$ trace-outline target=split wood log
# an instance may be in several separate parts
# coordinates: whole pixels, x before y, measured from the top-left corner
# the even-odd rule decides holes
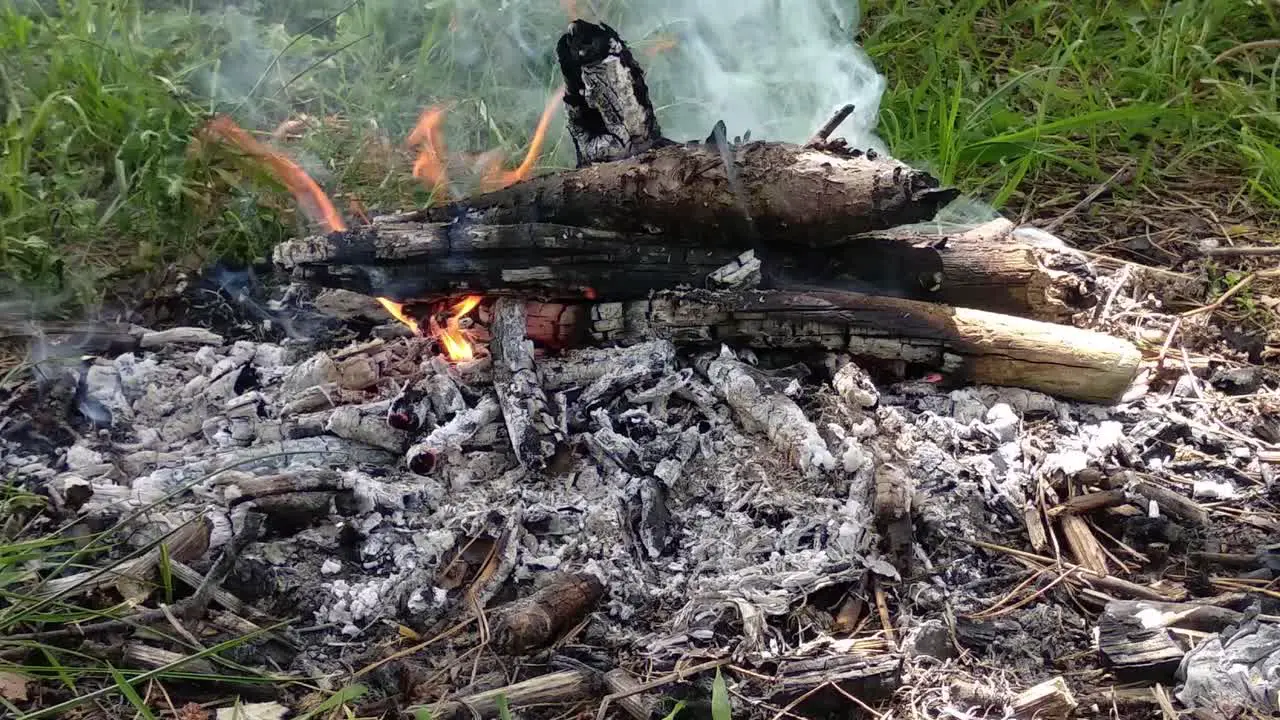
[[[793,400],[757,378],[752,369],[726,352],[716,359],[701,364],[700,369],[715,389],[747,426],[764,434],[798,470],[807,475],[833,470],[838,464],[815,426]]]
[[[659,716],[660,700],[657,696],[644,692],[641,684],[630,672],[623,668],[616,668],[605,673],[602,679],[610,695],[624,695],[615,702],[634,720],[652,720]]]
[[[1069,514],[1063,516],[1058,520],[1064,538],[1074,558],[1078,564],[1101,576],[1108,576],[1107,557],[1101,544],[1094,535],[1087,521],[1079,515]]]
[[[1063,678],[1059,676],[1042,682],[1019,693],[1013,700],[1010,708],[1014,717],[1027,720],[1061,720],[1071,716],[1078,704]]]
[[[598,341],[632,342],[664,337],[677,345],[710,347],[725,343],[761,348],[805,348],[845,351],[855,356],[885,360],[899,360],[943,370],[959,382],[1018,387],[1074,400],[1103,403],[1117,403],[1136,376],[1142,355],[1132,343],[1107,334],[964,308],[948,308],[904,299],[868,296],[855,293],[763,291],[733,292],[690,291],[657,293],[650,301],[600,304],[591,307],[590,335]]]
[[[496,689],[419,708],[408,708],[407,713],[420,709],[427,710],[430,717],[445,720],[468,718],[489,718],[498,717],[504,703],[513,712],[523,707],[537,705],[566,704],[597,696],[600,692],[599,678],[595,673],[587,670],[572,670],[548,674]]]
[[[596,576],[589,573],[566,573],[555,577],[531,595],[494,611],[491,627],[496,645],[511,654],[522,654],[549,644],[586,617],[593,609],[603,595],[604,585]]]
[[[565,435],[561,430],[556,411],[543,391],[534,362],[534,345],[526,337],[525,305],[523,301],[509,298],[498,298],[493,307],[492,340],[489,348],[493,359],[493,384],[516,458],[526,470],[539,471],[545,469],[547,462],[565,442]]]
[[[1171,681],[1185,653],[1175,640],[1169,630],[1161,626],[1149,627],[1145,621],[1141,606],[1135,602],[1124,606],[1109,602],[1099,620],[1098,648],[1104,664],[1115,672],[1117,679],[1123,682],[1138,681],[1150,683]]]

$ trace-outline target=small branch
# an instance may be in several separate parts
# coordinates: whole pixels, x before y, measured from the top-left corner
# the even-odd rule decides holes
[[[811,148],[818,147],[825,143],[830,136],[840,124],[844,122],[855,109],[855,105],[851,104],[846,104],[837,110],[833,115],[808,141],[804,147]]]
[[[1129,161],[1106,180],[1098,185],[1075,205],[1044,226],[1044,231],[1052,233],[1060,227],[1069,219],[1089,206],[1110,187],[1117,182],[1127,182],[1132,176],[1133,163]]]
[[[1241,247],[1228,247],[1210,248],[1202,250],[1201,254],[1208,257],[1264,257],[1280,255],[1280,246],[1243,246]]]
[[[1280,39],[1271,39],[1269,40],[1263,40],[1247,42],[1224,51],[1214,58],[1212,63],[1217,64],[1231,57],[1254,50],[1280,48]]]

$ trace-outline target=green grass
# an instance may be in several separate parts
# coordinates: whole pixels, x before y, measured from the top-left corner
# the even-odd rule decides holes
[[[192,132],[215,111],[228,112],[249,129],[266,130],[299,111],[330,120],[288,149],[329,191],[342,211],[351,197],[371,206],[403,206],[426,199],[394,152],[425,104],[453,102],[447,134],[451,148],[516,150],[525,142],[545,95],[558,84],[550,40],[566,21],[558,2],[548,0],[520,17],[521,28],[547,51],[523,57],[496,34],[505,18],[478,18],[444,3],[410,3],[393,0],[250,2],[242,12],[208,0],[0,0],[0,267],[9,292],[19,287],[91,303],[122,278],[179,264],[251,259],[302,228],[289,198],[262,172],[221,152],[189,153]],[[1242,53],[1215,64],[1217,54],[1248,41],[1280,37],[1280,6],[1272,0],[1200,0],[1164,1],[958,0],[935,3],[869,0],[856,36],[889,80],[878,129],[895,153],[998,207],[1022,199],[1031,187],[1094,184],[1127,160],[1137,164],[1140,181],[1157,189],[1164,178],[1218,172],[1261,206],[1280,211],[1280,54],[1273,49]],[[606,18],[644,9],[613,0],[595,3]],[[473,30],[469,35],[450,31],[451,23]],[[550,162],[567,159],[562,147]]]

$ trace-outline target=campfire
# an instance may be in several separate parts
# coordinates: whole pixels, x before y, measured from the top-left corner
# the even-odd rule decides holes
[[[441,132],[447,106],[428,107],[407,140],[432,205],[349,226],[297,163],[220,117],[204,133],[266,163],[323,232],[278,244],[272,258],[289,288],[256,304],[299,327],[320,317],[374,330],[338,345],[312,335],[229,343],[209,331],[117,329],[85,339],[90,351],[114,356],[71,371],[64,399],[91,428],[65,450],[65,470],[43,472],[33,460],[10,463],[38,475],[56,507],[77,518],[119,518],[145,548],[120,571],[52,574],[27,594],[41,599],[88,593],[148,602],[142,582],[161,566],[196,592],[175,607],[211,634],[254,627],[261,652],[292,678],[358,679],[361,717],[429,709],[432,717],[496,716],[503,707],[587,703],[601,717],[664,718],[678,701],[699,709],[719,672],[743,717],[817,716],[853,710],[880,717],[902,706],[928,717],[1059,717],[1104,714],[1127,703],[1147,711],[1176,697],[1188,706],[1238,708],[1249,684],[1218,669],[1250,652],[1228,626],[1280,647],[1273,618],[1244,602],[1257,583],[1204,570],[1239,561],[1262,573],[1275,558],[1239,553],[1280,526],[1263,514],[1200,503],[1168,473],[1186,459],[1166,450],[1175,434],[1207,452],[1243,435],[1201,415],[1176,418],[1146,391],[1167,370],[1164,357],[1104,328],[1124,298],[1118,282],[1049,233],[1000,219],[951,230],[929,225],[958,193],[899,160],[831,138],[852,108],[843,108],[804,145],[731,136],[723,123],[691,142],[663,137],[637,57],[610,27],[576,20],[556,46],[565,85],[551,96],[521,164],[506,171],[494,154],[450,155]],[[1227,457],[1197,465],[1195,487],[1222,499],[1264,490],[1240,484],[1259,468],[1256,456]],[[562,107],[576,153],[575,169],[533,176],[553,120]],[[158,639],[129,633],[117,651],[151,668],[175,660]],[[318,643],[262,629],[283,616],[300,617]],[[455,197],[457,167],[474,171],[477,193]],[[166,620],[169,607],[141,611],[129,627]],[[36,628],[28,639],[68,638],[60,629]],[[1120,683],[1160,689],[1136,699]],[[76,637],[115,631],[87,624]]]

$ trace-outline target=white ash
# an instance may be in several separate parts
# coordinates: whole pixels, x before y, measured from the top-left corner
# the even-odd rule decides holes
[[[337,624],[346,635],[370,633],[380,620],[428,623],[456,609],[455,596],[437,577],[444,559],[467,540],[518,517],[509,579],[524,591],[554,569],[598,573],[608,590],[594,621],[619,649],[668,657],[729,642],[746,650],[771,651],[789,647],[784,618],[822,587],[856,583],[868,572],[893,573],[878,553],[868,493],[876,464],[890,457],[915,481],[916,555],[931,574],[911,587],[910,606],[918,613],[977,610],[1008,588],[995,588],[988,599],[954,590],[992,575],[968,546],[941,541],[944,536],[1000,540],[1005,535],[1025,536],[1024,511],[1039,486],[1093,467],[1114,467],[1118,459],[1152,471],[1176,460],[1159,454],[1161,439],[1174,430],[1224,449],[1221,459],[1238,470],[1257,462],[1248,443],[1207,433],[1218,421],[1194,400],[1171,399],[1182,420],[1153,412],[1154,397],[1112,408],[1064,402],[1026,391],[978,386],[945,392],[924,381],[879,388],[852,362],[834,365],[838,384],[770,378],[749,355],[714,357],[699,369],[664,341],[623,348],[595,348],[537,360],[547,387],[582,425],[570,427],[570,451],[554,475],[529,477],[514,459],[499,415],[491,412],[485,360],[462,367],[416,359],[421,339],[393,341],[348,355],[253,341],[189,349],[173,346],[94,361],[91,397],[112,411],[112,434],[87,433],[52,461],[6,441],[0,452],[19,478],[55,478],[62,496],[93,490],[80,512],[119,514],[162,502],[137,524],[204,514],[213,520],[213,547],[221,547],[255,501],[237,494],[238,483],[271,475],[336,472],[335,499],[328,513],[300,532],[263,539],[243,554],[293,591],[304,622]],[[393,430],[367,422],[412,380],[427,393],[440,427],[482,405],[481,428],[443,444],[440,469],[426,477],[408,472]],[[655,559],[631,519],[633,498],[658,486],[665,491],[670,545]],[[1199,493],[1221,493],[1231,478],[1211,469],[1197,471]],[[348,439],[333,436],[333,417],[359,413]],[[438,428],[430,426],[411,438],[420,444]],[[726,641],[720,620],[739,633]]]

